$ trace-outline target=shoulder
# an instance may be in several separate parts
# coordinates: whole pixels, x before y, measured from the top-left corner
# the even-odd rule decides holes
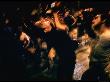
[[[101,41],[100,40],[100,44],[103,49],[109,49],[110,47],[110,39],[106,39]]]

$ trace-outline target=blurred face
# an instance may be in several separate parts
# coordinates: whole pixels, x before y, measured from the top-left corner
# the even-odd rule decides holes
[[[79,11],[78,14],[79,17],[83,18],[83,15],[81,11]]]
[[[76,28],[71,31],[69,33],[70,38],[75,39],[77,39],[77,33],[78,35],[77,28]]]
[[[88,40],[89,38],[88,34],[84,34],[82,37],[82,40]]]
[[[67,17],[69,15],[69,11],[68,11],[65,13],[65,17]]]
[[[49,18],[45,18],[41,17],[40,20],[35,23],[35,26],[38,26],[44,30],[44,32],[48,32],[51,31],[51,27],[52,28],[50,23],[50,19]]]
[[[101,23],[101,15],[96,15],[92,21],[92,26],[93,28],[97,25]]]
[[[89,11],[92,12],[93,10],[93,8],[89,8]]]

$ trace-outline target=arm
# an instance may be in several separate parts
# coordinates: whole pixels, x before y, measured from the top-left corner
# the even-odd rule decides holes
[[[73,25],[76,24],[77,20],[74,16],[71,15],[71,16],[74,21]]]
[[[48,55],[48,56],[52,61],[54,59],[56,55],[56,51],[55,48],[52,47],[49,52]]]
[[[67,25],[65,24],[61,24],[58,16],[58,13],[53,13],[55,24],[58,29],[66,31],[65,30],[67,29]]]
[[[23,41],[23,43],[25,46],[26,47],[29,45],[30,41],[30,37],[24,32],[22,32],[19,38],[22,43]]]

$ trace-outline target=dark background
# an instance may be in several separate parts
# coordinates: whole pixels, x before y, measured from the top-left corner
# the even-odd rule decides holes
[[[6,0],[8,1],[4,0],[6,1],[0,1],[0,10],[4,10],[7,9],[7,10],[13,8],[20,7],[28,9],[31,8],[38,7],[38,6],[41,2],[44,7],[45,5],[45,4],[53,2],[55,0],[35,0],[21,1],[23,0],[19,1],[20,0],[16,1],[13,0],[11,1]],[[68,7],[77,9],[78,8],[92,7],[102,9],[110,9],[110,1],[88,1],[78,0],[80,1],[76,0],[72,0],[74,1],[70,0],[71,1],[66,0],[65,1],[61,0],[61,1],[65,3]]]

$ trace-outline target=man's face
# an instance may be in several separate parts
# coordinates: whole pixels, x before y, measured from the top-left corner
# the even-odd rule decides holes
[[[76,27],[75,29],[74,29],[71,31],[69,33],[70,38],[75,39],[77,39],[77,36],[78,32]]]
[[[101,23],[101,15],[96,15],[92,21],[92,26],[93,28],[99,24]]]
[[[44,32],[50,32],[52,27],[50,23],[52,23],[50,21],[52,20],[48,18],[44,18],[46,19],[43,19],[42,24],[42,26],[44,30]]]
[[[102,27],[102,24],[101,15],[96,15],[93,20],[92,23],[92,28],[93,28],[95,33],[99,36],[102,30],[101,31]]]

